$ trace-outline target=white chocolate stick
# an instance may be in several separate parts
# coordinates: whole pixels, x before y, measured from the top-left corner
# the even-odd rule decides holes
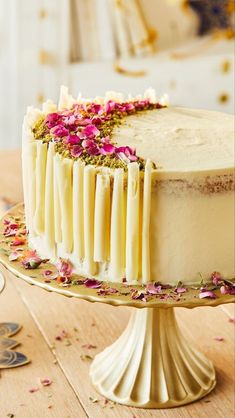
[[[94,217],[95,195],[95,168],[92,166],[86,166],[84,170],[84,186],[83,190],[84,194],[84,238],[85,258],[88,274],[95,275],[97,266],[94,260]]]
[[[110,237],[110,176],[107,174],[98,174],[96,181],[95,209],[94,241],[94,260],[100,262],[104,262],[109,259]]]
[[[54,225],[55,237],[55,241],[58,245],[62,240],[61,219],[61,211],[59,195],[58,186],[58,176],[59,176],[58,172],[59,168],[58,169],[59,162],[60,160],[58,155],[55,155],[54,158],[54,192],[53,196],[54,200]]]
[[[110,280],[116,281],[120,281],[124,278],[125,264],[125,201],[124,180],[124,176],[123,169],[116,169],[114,174],[113,193],[112,199],[111,220],[110,255]]]
[[[148,159],[145,167],[144,178],[143,201],[143,206],[142,239],[142,281],[145,283],[151,281],[150,260],[150,237],[149,239],[150,231],[149,232],[150,224],[151,200],[151,193],[152,171],[152,163]]]
[[[128,166],[128,177],[127,200],[127,211],[126,234],[126,277],[127,281],[137,280],[139,271],[139,203],[140,205],[139,198],[140,195],[139,190],[139,167],[138,163],[130,163]]]
[[[54,200],[53,196],[54,188],[54,161],[55,149],[54,143],[50,143],[48,149],[48,153],[46,171],[45,199],[45,238],[48,248],[53,255],[55,255],[55,239],[54,216]]]
[[[34,219],[36,204],[36,164],[37,146],[36,141],[28,144],[28,151],[27,166],[28,188],[28,208],[29,220],[28,227],[30,236],[34,236],[35,235],[34,226]]]
[[[43,145],[42,141],[36,140],[37,147],[36,168],[36,208],[34,218],[34,227],[35,231],[38,235],[42,235],[44,231],[45,225],[45,189],[46,173],[47,151],[47,145],[45,142]]]
[[[62,242],[63,248],[66,253],[71,253],[73,249],[73,225],[72,190],[72,185],[73,181],[72,177],[73,161],[67,158],[59,158],[58,165],[58,186],[59,196],[61,211],[61,222],[62,238]]]
[[[84,164],[77,160],[74,162],[73,169],[73,228],[74,248],[74,252],[77,258],[80,260],[84,258],[84,219],[83,196],[83,192],[84,170]]]
[[[34,140],[33,134],[32,132],[26,125],[25,121],[24,120],[22,131],[22,174],[23,186],[24,200],[25,212],[26,224],[26,228],[29,229],[29,178],[28,174],[29,154],[30,145]]]

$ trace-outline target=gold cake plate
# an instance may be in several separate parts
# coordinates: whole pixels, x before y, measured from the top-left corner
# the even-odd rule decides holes
[[[72,278],[72,284],[61,283],[56,280],[49,280],[42,275],[45,270],[56,272],[55,266],[49,262],[43,263],[36,269],[25,269],[19,261],[9,261],[9,253],[18,248],[11,245],[13,237],[7,238],[3,235],[4,226],[4,219],[14,219],[18,222],[24,222],[24,206],[20,203],[8,211],[0,222],[0,262],[14,275],[32,285],[38,286],[48,291],[52,291],[68,297],[83,299],[92,302],[107,303],[114,306],[130,306],[135,308],[124,332],[113,344],[97,355],[91,365],[90,374],[92,382],[99,393],[108,399],[118,403],[136,407],[149,408],[167,408],[181,406],[197,400],[208,394],[215,387],[216,381],[215,371],[212,363],[204,355],[189,344],[179,330],[175,317],[174,308],[179,307],[191,308],[201,306],[215,306],[235,301],[234,295],[221,295],[219,289],[212,289],[216,297],[212,299],[208,298],[199,299],[199,288],[186,287],[186,292],[178,294],[174,288],[163,289],[159,295],[146,295],[146,285],[128,285],[124,283],[102,282],[95,288],[89,288],[84,283],[84,278],[74,274]],[[29,249],[27,242],[19,247],[24,250]]]

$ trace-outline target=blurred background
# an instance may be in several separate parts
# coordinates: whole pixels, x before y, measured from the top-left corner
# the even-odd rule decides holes
[[[171,104],[219,110],[232,113],[234,109],[234,1],[227,0],[41,0],[0,0],[0,149],[20,149],[22,119],[28,105],[40,106],[48,97],[57,102],[61,83],[67,85],[75,97],[81,92],[86,97],[101,95],[107,90],[114,90],[135,94],[141,93],[148,87],[154,87],[158,94],[168,93]]]

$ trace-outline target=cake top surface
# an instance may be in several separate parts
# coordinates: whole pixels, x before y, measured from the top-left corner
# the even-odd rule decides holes
[[[130,147],[136,147],[136,153],[146,159],[149,158],[154,162],[159,170],[166,171],[196,171],[227,168],[232,168],[234,165],[234,119],[233,115],[212,111],[173,107],[156,110],[148,111],[144,113],[128,117],[121,126],[114,129],[114,139],[120,145],[127,142]]]
[[[97,98],[93,100],[81,100],[76,101],[68,94],[66,89],[64,95],[63,91],[58,108],[47,101],[32,128],[34,139],[49,143],[54,142],[58,153],[67,158],[78,159],[85,163],[112,168],[126,168],[130,162],[139,162],[140,169],[144,169],[146,160],[150,159],[153,163],[153,167],[160,172],[190,172],[223,169],[230,169],[234,167],[234,116],[224,113],[204,110],[174,107],[166,107],[165,98],[157,100],[153,90],[149,89],[144,97],[139,96],[134,99],[124,100],[122,95],[111,92],[104,98]]]

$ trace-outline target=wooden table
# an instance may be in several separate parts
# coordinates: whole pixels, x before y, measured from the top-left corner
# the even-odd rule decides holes
[[[97,418],[143,418],[158,417],[181,418],[191,417],[210,418],[232,418],[234,414],[234,324],[234,308],[231,304],[215,308],[177,309],[177,315],[180,326],[188,339],[212,360],[216,368],[218,382],[214,391],[204,399],[191,405],[170,410],[144,410],[115,405],[102,399],[91,386],[89,375],[90,360],[87,356],[93,356],[115,340],[125,327],[130,314],[130,308],[117,308],[70,299],[33,287],[6,273],[7,285],[0,297],[0,322],[8,321],[19,322],[24,327],[15,338],[21,342],[20,350],[31,358],[31,363],[17,369],[2,370],[0,380],[0,418],[8,417],[25,418],[82,418],[86,417]],[[7,203],[22,201],[20,153],[13,152],[0,152],[0,211],[4,210]],[[39,379],[46,377],[52,379],[52,385],[45,387],[38,385]],[[219,342],[215,340],[215,336],[221,336],[225,339]],[[30,389],[39,387],[38,391],[30,394]],[[88,343],[97,347],[91,349],[87,348]]]

